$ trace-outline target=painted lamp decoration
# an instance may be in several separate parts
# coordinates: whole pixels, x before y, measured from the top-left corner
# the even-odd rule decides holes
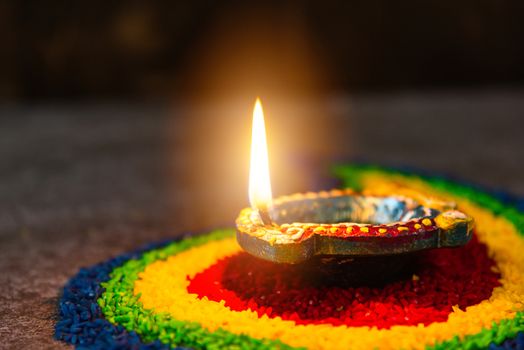
[[[249,196],[251,207],[242,210],[236,221],[237,229],[237,241],[244,250],[257,257],[279,263],[301,263],[316,258],[330,258],[344,259],[403,255],[427,249],[462,246],[471,239],[473,223],[472,218],[455,209],[455,204],[428,197],[420,193],[399,188],[398,194],[371,189],[358,193],[348,190],[336,190],[299,194],[272,199],[269,171],[267,145],[263,112],[260,100],[257,99],[253,114],[250,177],[249,182]]]

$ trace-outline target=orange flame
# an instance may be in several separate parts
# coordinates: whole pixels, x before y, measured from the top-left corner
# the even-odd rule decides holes
[[[253,111],[252,134],[249,183],[249,198],[250,204],[253,209],[267,209],[271,207],[272,201],[272,194],[270,180],[268,154],[264,116],[261,101],[257,98]]]

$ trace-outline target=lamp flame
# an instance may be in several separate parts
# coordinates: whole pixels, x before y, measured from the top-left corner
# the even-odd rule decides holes
[[[252,209],[267,210],[271,207],[272,201],[272,195],[270,179],[268,155],[264,117],[262,106],[259,98],[257,98],[253,111],[252,134],[249,183],[249,199]]]

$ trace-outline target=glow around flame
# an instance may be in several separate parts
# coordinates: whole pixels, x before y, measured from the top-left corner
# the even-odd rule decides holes
[[[250,204],[253,209],[267,209],[271,207],[272,199],[272,194],[270,180],[269,166],[267,144],[264,117],[262,106],[260,101],[257,97],[253,112],[252,133],[251,154],[250,163],[249,188],[249,196]]]

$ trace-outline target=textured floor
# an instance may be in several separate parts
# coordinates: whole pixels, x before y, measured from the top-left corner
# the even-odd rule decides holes
[[[79,267],[92,264],[150,241],[216,226],[231,225],[239,209],[247,203],[247,169],[249,150],[250,105],[230,103],[198,108],[194,107],[84,103],[0,107],[0,330],[1,348],[58,348],[66,346],[52,340],[56,301],[62,285]],[[265,101],[269,136],[272,179],[275,195],[317,188],[327,176],[326,165],[336,160],[358,157],[384,164],[403,164],[456,175],[485,185],[504,188],[516,194],[524,195],[522,175],[524,168],[524,90],[487,90],[342,97],[320,102],[291,101],[285,104],[280,101]]]

